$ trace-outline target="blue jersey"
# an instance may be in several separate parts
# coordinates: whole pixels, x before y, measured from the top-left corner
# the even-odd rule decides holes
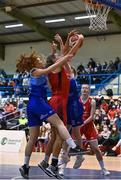
[[[119,117],[115,122],[116,125],[119,131],[120,135],[120,140],[121,138],[121,118]]]
[[[54,114],[55,114],[55,112],[52,108],[48,103],[46,97],[47,99],[47,79],[45,75],[43,75],[37,78],[37,77],[30,76],[30,90],[29,101],[27,107],[28,123],[30,127],[33,126],[41,126],[43,121],[47,120],[47,118]]]
[[[70,88],[68,100],[67,109],[67,123],[73,126],[74,127],[82,125],[83,123],[82,117],[83,113],[83,106],[81,102],[79,101],[79,97],[77,89],[77,86],[75,78],[71,78],[70,81]]]
[[[69,96],[71,100],[71,97],[78,98],[79,98],[78,92],[77,89],[77,84],[75,78],[71,78],[70,81],[70,85]]]
[[[47,86],[48,88],[47,83],[47,77],[44,75],[43,75],[39,77],[38,78],[33,76],[30,76],[29,88],[30,90],[30,96],[35,96],[45,98],[47,97]]]

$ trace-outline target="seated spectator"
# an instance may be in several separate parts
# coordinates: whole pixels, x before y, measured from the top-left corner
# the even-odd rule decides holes
[[[109,147],[110,146],[115,146],[119,140],[119,133],[118,128],[114,125],[113,124],[112,128],[109,138],[105,140],[102,144],[102,145],[107,146],[108,149]]]
[[[14,107],[14,105],[8,101],[5,103],[3,110],[4,108],[4,113],[6,114],[11,113],[15,111],[16,107]]]
[[[85,69],[83,65],[81,63],[77,68],[77,74],[79,75],[83,73],[81,72],[85,70]]]
[[[96,67],[96,63],[94,59],[92,58],[91,57],[87,66],[89,67],[90,66],[94,69]]]
[[[107,114],[109,106],[105,100],[103,99],[101,103],[100,108],[103,109]]]
[[[105,114],[103,111],[102,118],[102,124],[106,124],[108,127],[110,125],[110,121],[107,114],[106,115],[106,111]]]
[[[99,124],[100,126],[102,122],[101,111],[98,109],[96,109],[94,116],[94,121],[95,125]]]
[[[108,73],[106,72],[107,70],[107,66],[108,66],[107,62],[104,62],[102,65],[102,73]]]
[[[118,111],[117,110],[115,105],[114,104],[108,112],[108,117],[110,121],[111,125],[112,124],[114,123],[115,114],[116,115]]]
[[[98,132],[99,137],[102,131],[102,125],[98,124],[97,123],[96,128]]]
[[[98,140],[99,145],[102,145],[104,141],[108,139],[111,133],[107,125],[105,125],[103,126],[103,130],[100,134]]]
[[[117,118],[115,120],[115,124],[117,128],[119,131],[119,140],[117,144],[115,144],[117,145],[113,147],[115,148],[111,149],[115,151],[120,145],[121,147],[121,111],[118,117],[117,115]]]
[[[121,136],[118,142],[112,149],[114,151],[116,151],[121,145]],[[121,151],[120,154],[121,156]]]
[[[119,134],[118,127],[117,129],[115,125],[113,125],[112,128],[111,133],[109,137],[109,138],[104,141],[103,142],[101,148],[101,150],[102,148],[105,154],[105,155],[109,156],[108,155],[112,156],[116,156],[116,154],[113,150],[112,148],[114,145],[114,148],[117,143],[118,143],[119,139]]]
[[[18,124],[21,125],[19,129],[23,129],[23,128],[27,127],[28,121],[28,119],[27,119],[25,114],[23,112],[22,116],[18,119]]]

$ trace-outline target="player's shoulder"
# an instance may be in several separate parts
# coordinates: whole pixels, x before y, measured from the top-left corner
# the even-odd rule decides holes
[[[92,97],[90,97],[91,103],[92,104],[96,104],[96,102],[94,98]]]

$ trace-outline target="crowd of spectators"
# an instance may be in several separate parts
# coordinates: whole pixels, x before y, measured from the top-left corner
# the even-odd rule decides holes
[[[103,77],[105,79],[107,76],[107,74],[110,74],[115,72],[121,70],[121,59],[118,57],[116,57],[115,61],[110,61],[108,64],[106,61],[101,64],[100,62],[96,62],[93,58],[90,58],[89,62],[85,66],[82,64],[80,64],[77,68],[77,78],[79,83],[82,84],[86,82],[87,83],[89,83],[91,80],[91,83],[95,84],[99,84],[102,80]],[[85,75],[87,75],[90,74],[92,75],[90,79]],[[97,76],[101,74],[105,74],[102,76]]]
[[[115,156],[121,153],[119,148],[121,144],[121,143],[119,143],[121,140],[121,97],[115,100],[112,98],[111,98],[108,100],[106,100],[102,97],[101,96],[100,103],[96,103],[98,104],[94,117],[94,122],[96,127],[98,131],[98,139],[99,145],[102,151],[105,155],[113,155]],[[99,99],[96,99],[97,102],[99,102]]]
[[[16,73],[12,74],[7,76],[7,74],[5,77],[3,73],[0,73],[0,95],[3,97],[5,97],[9,95],[10,96],[14,95],[15,97],[20,96],[26,96],[28,93],[28,89],[29,77],[28,73],[23,73],[25,74],[19,73],[17,70]]]
[[[19,121],[17,123],[16,118],[21,117],[21,116],[26,113],[24,113],[26,108],[26,103],[22,100],[24,99],[16,98],[8,98],[6,99],[0,98],[0,129],[8,129],[8,124],[10,127],[11,122],[13,122],[14,126],[16,124],[17,125]],[[10,120],[14,120],[13,121],[10,122]],[[15,120],[15,123],[14,122]]]

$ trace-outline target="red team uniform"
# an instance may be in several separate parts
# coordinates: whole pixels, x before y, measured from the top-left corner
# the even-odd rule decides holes
[[[67,105],[69,90],[70,85],[70,81],[68,77],[67,73],[64,67],[63,67],[61,71],[62,72],[56,73],[52,73],[54,72],[49,73],[48,77],[51,87],[52,92],[52,96],[49,101],[49,103],[64,123],[66,126],[67,122]]]
[[[93,119],[92,121],[88,123],[82,127],[81,127],[80,131],[82,136],[84,134],[87,140],[90,141],[88,140],[93,140],[97,139],[98,135],[98,133],[94,124]],[[83,121],[87,120],[90,115],[91,111],[91,106],[92,98],[89,97],[85,103],[83,103],[81,97],[80,100],[83,105],[84,110],[83,117]]]

